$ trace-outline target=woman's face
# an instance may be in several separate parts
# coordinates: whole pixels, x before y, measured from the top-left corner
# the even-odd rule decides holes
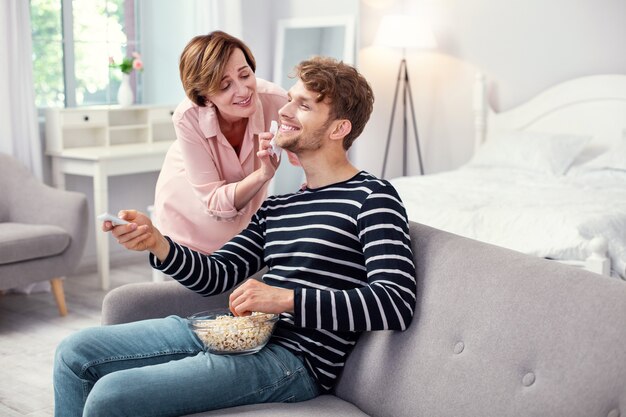
[[[225,119],[233,121],[238,119],[250,117],[254,112],[256,108],[256,79],[254,73],[248,64],[243,53],[240,49],[235,49],[230,55],[221,80],[218,92],[209,97],[210,101],[216,106],[221,116]]]

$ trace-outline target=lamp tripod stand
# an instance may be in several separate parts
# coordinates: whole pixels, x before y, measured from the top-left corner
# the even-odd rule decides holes
[[[381,177],[384,178],[387,165],[387,159],[389,151],[391,139],[399,89],[401,82],[403,82],[403,137],[403,167],[402,174],[407,175],[407,159],[408,155],[407,150],[407,135],[408,131],[407,120],[407,97],[410,105],[410,111],[415,139],[418,159],[420,170],[420,175],[424,174],[423,166],[420,147],[415,114],[407,67],[406,59],[404,57],[400,64],[394,96],[392,109],[388,132]]]

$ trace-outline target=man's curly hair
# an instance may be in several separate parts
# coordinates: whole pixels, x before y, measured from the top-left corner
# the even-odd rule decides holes
[[[330,117],[334,119],[346,119],[351,122],[352,128],[348,135],[343,139],[343,147],[346,151],[351,147],[354,141],[362,132],[373,110],[374,97],[372,89],[367,81],[354,67],[332,58],[317,56],[301,62],[294,68],[294,76],[300,79],[308,90],[318,93],[317,102],[327,100],[330,106]]]

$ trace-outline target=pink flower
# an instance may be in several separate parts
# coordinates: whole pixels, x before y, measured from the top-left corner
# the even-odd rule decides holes
[[[141,59],[141,57],[139,53],[135,51],[134,53],[133,51],[131,55],[136,59]]]
[[[133,61],[132,66],[133,64],[133,69],[137,70],[139,71],[143,69],[143,63],[139,58],[135,58]]]
[[[115,62],[112,56],[109,56],[109,65],[115,65]]]

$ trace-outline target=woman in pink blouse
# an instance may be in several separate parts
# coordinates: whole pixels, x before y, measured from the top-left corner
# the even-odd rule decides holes
[[[173,116],[177,139],[168,151],[156,185],[154,213],[155,220],[162,231],[176,241],[204,253],[211,253],[243,229],[266,197],[268,184],[259,174],[260,163],[257,157],[259,133],[268,132],[272,120],[278,120],[278,111],[287,101],[286,92],[278,86],[255,77],[255,60],[249,48],[240,40],[220,31],[192,38],[182,53],[179,64],[181,80],[187,97],[177,108]]]

